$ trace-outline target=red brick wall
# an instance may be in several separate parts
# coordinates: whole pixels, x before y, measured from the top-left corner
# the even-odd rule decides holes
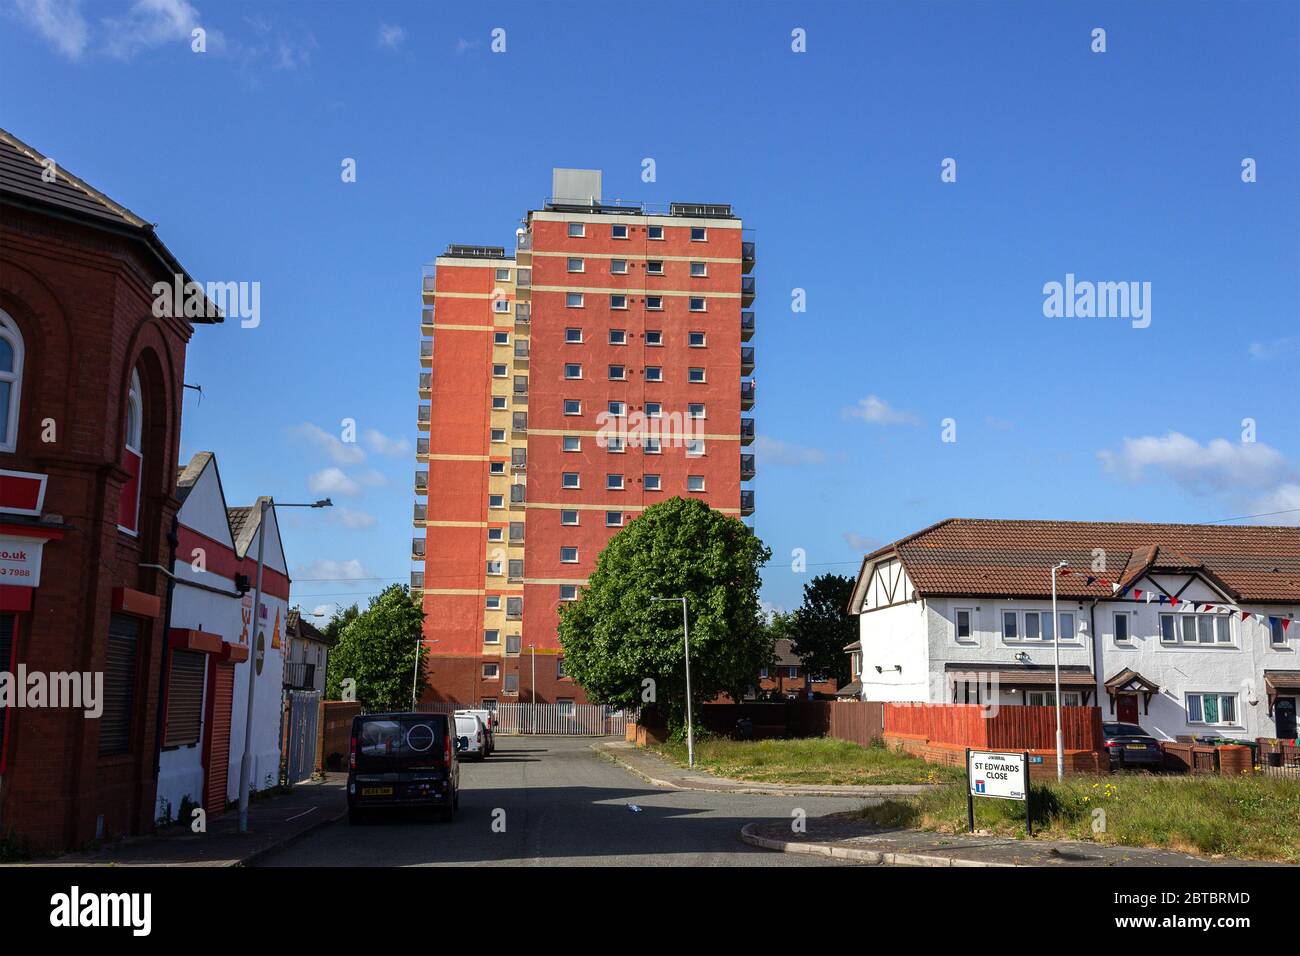
[[[422,698],[423,703],[450,702],[475,705],[483,698],[493,698],[502,703],[533,703],[533,665],[531,656],[526,649],[522,655],[505,657],[481,657],[430,655],[426,660],[425,673],[429,686]],[[560,655],[552,651],[539,651],[536,657],[536,703],[554,703],[560,699],[571,699],[578,704],[590,702],[581,688],[571,678],[559,678],[557,663]],[[506,674],[515,674],[518,678],[518,694],[507,695],[504,690]],[[484,663],[499,664],[499,678],[483,679],[481,670]]]
[[[26,350],[17,452],[0,454],[0,468],[48,474],[44,513],[61,515],[72,531],[45,546],[41,585],[34,593],[31,613],[20,616],[14,658],[32,671],[103,671],[113,588],[125,587],[160,597],[161,617],[142,620],[130,753],[101,759],[98,755],[99,725],[78,712],[16,709],[10,713],[4,746],[6,773],[0,784],[0,831],[13,833],[38,848],[76,846],[93,838],[101,815],[107,835],[139,832],[152,826],[154,814],[158,680],[165,634],[166,578],[141,563],[169,564],[168,534],[177,508],[174,492],[185,348],[192,330],[186,320],[158,319],[151,315],[152,282],[172,279],[140,242],[6,206],[0,221],[0,305],[22,329]],[[139,534],[131,537],[116,530],[120,489],[128,474],[120,465],[125,426],[124,406],[132,367],[140,369],[145,405],[145,453]],[[47,420],[53,421],[57,441],[41,441]]]

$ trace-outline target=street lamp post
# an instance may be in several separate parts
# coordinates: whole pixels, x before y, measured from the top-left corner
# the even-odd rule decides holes
[[[413,669],[412,694],[412,712],[416,711],[417,707],[417,696],[418,678],[421,671],[419,656],[421,646],[424,642],[422,633],[417,639],[415,650],[415,661]],[[440,639],[435,639],[428,642],[430,644],[434,644],[438,643]]]
[[[268,511],[276,508],[294,507],[321,508],[333,506],[329,498],[308,504],[276,504],[271,498],[259,498],[258,553],[253,610],[249,640],[248,681],[244,749],[240,765],[239,808],[239,832],[248,832],[248,809],[252,771],[252,733],[255,699],[257,640],[263,589],[265,530]]]
[[[680,601],[682,605],[686,687],[687,744],[688,748],[688,766],[693,768],[694,764],[692,702],[690,678],[688,610],[687,598],[683,596],[678,598],[662,597],[652,597],[651,602]]]
[[[1057,575],[1060,570],[1069,566],[1068,562],[1062,561],[1051,568],[1052,618],[1052,629],[1054,648],[1055,715],[1056,723],[1055,741],[1056,745],[1056,766],[1058,782],[1062,781],[1064,766],[1060,674],[1060,658],[1059,617],[1057,609]]]

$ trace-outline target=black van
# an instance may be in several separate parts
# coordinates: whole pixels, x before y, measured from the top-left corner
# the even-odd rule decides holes
[[[442,820],[450,821],[458,805],[459,785],[459,761],[457,755],[463,744],[455,738],[451,719],[445,714],[406,713],[386,713],[354,716],[351,732],[347,797],[350,824],[360,824],[370,810],[409,808],[436,808]]]

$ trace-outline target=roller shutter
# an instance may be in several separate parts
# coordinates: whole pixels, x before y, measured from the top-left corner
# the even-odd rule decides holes
[[[197,744],[200,738],[202,722],[202,710],[206,656],[200,653],[178,650],[172,652],[170,662],[164,747],[177,747]]]
[[[99,756],[107,756],[129,752],[134,704],[140,624],[137,619],[126,615],[114,614],[110,619],[107,654],[105,663],[103,712],[99,722]]]

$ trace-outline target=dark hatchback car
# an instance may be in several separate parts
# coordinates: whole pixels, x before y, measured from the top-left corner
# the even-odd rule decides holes
[[[388,713],[354,717],[351,731],[347,796],[350,824],[362,824],[370,811],[405,809],[434,809],[442,820],[451,820],[458,805],[459,789],[459,742],[454,735],[451,719],[446,714]]]
[[[1147,769],[1159,769],[1163,763],[1163,752],[1157,740],[1136,724],[1124,723],[1103,723],[1103,740],[1110,759],[1111,768],[1139,767]]]

